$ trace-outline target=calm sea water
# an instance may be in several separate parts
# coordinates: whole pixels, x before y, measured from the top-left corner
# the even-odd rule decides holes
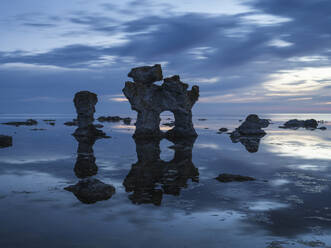
[[[0,122],[36,118],[39,122],[37,128],[45,128],[45,131],[32,131],[30,127],[16,127],[1,125],[0,134],[13,135],[13,147],[0,149],[0,247],[49,248],[157,247],[331,247],[331,114],[274,114],[259,116],[272,119],[273,124],[266,128],[267,135],[261,139],[258,152],[248,152],[242,143],[232,143],[228,134],[216,134],[219,128],[226,127],[233,131],[246,116],[194,116],[195,127],[199,135],[193,144],[193,149],[178,151],[168,148],[173,144],[169,141],[136,144],[132,137],[134,126],[120,123],[104,123],[104,131],[113,138],[97,140],[93,146],[80,143],[71,135],[76,128],[62,125],[72,116],[52,115],[0,115]],[[78,145],[86,152],[86,156],[95,161],[98,170],[94,178],[115,187],[116,192],[110,199],[86,204],[64,188],[75,184],[81,180],[75,166],[81,154],[77,154]],[[326,131],[318,130],[284,130],[277,127],[291,118],[325,120]],[[222,183],[214,179],[221,173],[229,173],[255,177],[257,181]],[[51,127],[41,120],[55,117],[56,125]],[[155,161],[147,166],[144,160]],[[162,152],[158,160],[158,146]],[[207,118],[204,122],[198,118]]]

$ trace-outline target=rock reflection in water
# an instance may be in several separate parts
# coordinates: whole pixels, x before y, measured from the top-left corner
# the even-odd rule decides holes
[[[182,188],[187,188],[187,182],[190,178],[194,182],[199,182],[199,174],[198,170],[194,165],[192,161],[192,151],[195,138],[189,138],[191,139],[177,140],[173,141],[175,145],[171,147],[175,152],[174,157],[171,161],[167,162],[160,159],[160,139],[144,140],[135,139],[138,162],[132,165],[132,167],[129,173],[126,177],[123,183],[127,192],[133,192],[128,198],[135,204],[144,204],[151,203],[155,205],[161,205],[162,198],[163,194],[179,195]]]
[[[246,135],[238,136],[236,137],[231,135],[230,137],[232,142],[234,143],[238,143],[239,141],[244,147],[245,145],[246,150],[251,153],[255,153],[258,152],[260,141],[265,135],[266,134],[261,134],[259,135]]]
[[[74,168],[75,174],[78,178],[82,179],[77,184],[66,187],[65,190],[72,192],[82,203],[90,204],[95,203],[98,201],[110,199],[115,192],[115,188],[111,185],[106,184],[97,179],[91,178],[91,176],[97,175],[98,168],[95,162],[96,160],[93,150],[93,146],[96,140],[100,138],[93,135],[78,136],[74,135],[75,138],[78,142],[77,159]]]

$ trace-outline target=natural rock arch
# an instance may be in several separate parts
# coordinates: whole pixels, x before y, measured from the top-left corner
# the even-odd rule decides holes
[[[134,136],[137,138],[156,137],[160,137],[164,136],[159,127],[161,119],[160,118],[160,114],[165,111],[169,111],[174,114],[175,122],[175,127],[166,133],[167,137],[177,137],[198,136],[193,126],[192,119],[192,112],[191,110],[199,96],[199,87],[194,85],[191,90],[187,90],[189,85],[180,81],[180,77],[177,75],[164,79],[163,85],[157,85],[153,83],[160,80],[163,78],[161,67],[160,65],[155,65],[153,66],[145,66],[132,69],[128,76],[133,78],[134,82],[126,82],[123,92],[129,101],[133,110],[137,111],[137,115],[136,130]]]

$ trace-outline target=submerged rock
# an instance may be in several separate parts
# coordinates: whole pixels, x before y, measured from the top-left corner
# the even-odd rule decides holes
[[[12,137],[10,136],[4,135],[0,135],[0,148],[3,148],[12,146]]]
[[[139,138],[162,137],[164,136],[160,129],[160,114],[164,111],[169,111],[173,113],[175,118],[175,127],[166,133],[167,136],[181,137],[194,136],[198,136],[193,126],[191,109],[198,99],[199,95],[199,86],[193,86],[191,90],[188,90],[188,85],[180,81],[179,76],[174,76],[169,78],[165,78],[163,84],[160,86],[152,83],[163,78],[160,75],[162,74],[161,68],[158,64],[157,69],[153,67],[143,67],[144,69],[135,68],[128,74],[133,77],[135,82],[126,82],[123,91],[124,94],[129,101],[132,109],[138,112],[134,137]],[[148,75],[154,75],[152,76],[146,76],[140,71],[144,71]],[[136,76],[140,73],[145,76]]]
[[[43,131],[47,129],[42,128],[34,128],[29,130],[34,131]]]
[[[91,178],[87,178],[80,181],[75,185],[72,185],[65,188],[64,189],[68,191],[73,193],[82,203],[89,204],[95,203],[98,201],[107,200],[111,198],[115,193],[115,188],[111,185],[106,184],[96,179]]]
[[[323,126],[318,129],[322,130],[326,130],[327,128]]]
[[[318,123],[315,119],[301,120],[295,119],[293,119],[286,122],[285,122],[283,126],[279,126],[279,128],[292,129],[304,128],[311,129],[316,129],[318,125]]]
[[[225,174],[221,174],[217,177],[215,179],[219,180],[218,181],[226,183],[227,182],[232,182],[236,181],[237,182],[252,181],[256,180],[255,178],[247,176],[236,175],[232,174],[227,174],[223,173]]]
[[[1,124],[8,125],[12,125],[17,127],[20,126],[31,126],[36,125],[39,123],[35,120],[33,119],[29,119],[25,121],[13,122],[9,122],[3,123]]]

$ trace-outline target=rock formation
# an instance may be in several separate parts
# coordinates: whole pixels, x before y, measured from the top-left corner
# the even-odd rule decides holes
[[[126,125],[130,125],[131,124],[131,120],[133,120],[129,117],[125,117],[125,118],[118,116],[100,116],[98,119],[99,122],[115,122],[124,121],[122,122]]]
[[[31,126],[36,125],[39,123],[35,120],[33,119],[29,119],[25,121],[11,122],[1,123],[5,125],[10,125],[18,127],[19,126]]]
[[[95,109],[95,106],[98,101],[97,95],[88,91],[81,91],[77,93],[76,92],[74,99],[74,104],[76,109],[77,115],[77,121],[78,127],[75,132],[73,136],[88,136],[105,137],[105,133],[103,131],[99,130],[93,125]]]
[[[237,143],[238,142],[242,143],[245,147],[247,151],[253,153],[258,151],[260,141],[266,134],[266,132],[261,128],[266,128],[270,124],[269,120],[265,119],[260,119],[257,115],[253,114],[252,114],[248,116],[247,117],[243,123],[234,131],[230,134],[230,137],[233,143]]]
[[[293,119],[288,121],[282,126],[279,127],[281,128],[296,129],[301,128],[312,129],[316,129],[318,125],[318,123],[315,119],[303,120],[302,120]]]
[[[10,136],[4,135],[0,135],[0,148],[3,148],[12,146],[12,137]]]
[[[175,125],[173,129],[169,130],[166,134],[167,136],[182,137],[197,136],[196,132],[193,126],[191,109],[199,97],[199,86],[193,86],[191,90],[188,90],[188,85],[180,81],[179,76],[174,76],[169,78],[165,78],[163,84],[159,86],[153,83],[163,78],[161,67],[159,64],[154,66],[145,66],[132,69],[128,76],[133,78],[134,82],[126,82],[123,92],[129,101],[133,110],[137,111],[136,131],[135,132],[134,137],[138,138],[163,137],[164,135],[160,130],[160,114],[164,111],[170,111],[174,114],[175,120]]]
[[[187,182],[189,179],[195,182],[198,182],[199,172],[192,162],[192,151],[195,138],[190,139],[184,139],[174,141],[175,145],[171,147],[176,151],[174,157],[171,161],[167,162],[160,159],[160,139],[151,139],[147,140],[143,139],[135,139],[138,162],[132,165],[132,167],[129,173],[126,177],[123,183],[127,192],[133,192],[128,198],[135,204],[142,204],[151,203],[155,205],[160,205],[161,203],[163,194],[179,195],[181,189],[187,187]]]

